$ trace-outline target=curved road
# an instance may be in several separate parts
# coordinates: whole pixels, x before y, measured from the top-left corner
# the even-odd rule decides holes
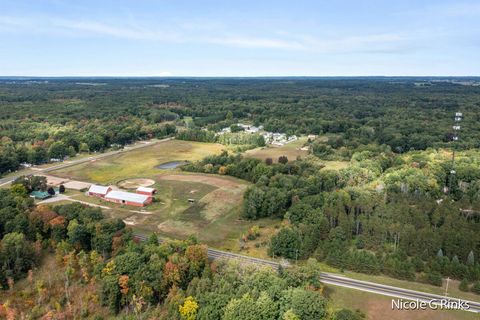
[[[467,300],[443,296],[391,286],[348,278],[338,274],[322,272],[319,279],[324,283],[383,295],[401,299],[418,301],[437,306],[439,310],[443,306],[448,305],[452,306],[456,304],[460,304],[468,307],[461,310],[480,313],[480,302],[469,301]],[[241,255],[210,248],[208,248],[207,254],[210,259],[234,259],[243,262],[263,266],[267,266],[278,269],[282,264],[273,261]],[[141,241],[146,241],[146,236],[142,235],[135,235],[133,236]],[[159,243],[164,240],[159,239]],[[282,267],[286,267],[288,265],[282,265]]]

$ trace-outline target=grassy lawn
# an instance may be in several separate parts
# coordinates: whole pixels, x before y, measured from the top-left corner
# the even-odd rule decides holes
[[[298,156],[302,157],[308,155],[308,151],[299,149],[307,142],[307,137],[301,137],[297,140],[282,146],[268,146],[261,148],[257,148],[250,150],[246,151],[244,154],[245,157],[250,157],[262,160],[263,161],[267,158],[272,158],[273,162],[277,163],[280,156],[286,156],[291,161],[295,160]]]
[[[149,233],[154,232],[164,237],[173,238],[185,238],[191,235],[197,236],[199,240],[213,246],[230,250],[238,249],[238,239],[255,223],[239,220],[243,199],[243,194],[248,185],[245,181],[226,176],[194,174],[182,172],[176,169],[162,170],[155,167],[161,164],[172,161],[196,161],[212,154],[218,154],[227,147],[217,144],[175,140],[170,140],[148,147],[51,172],[52,175],[107,185],[116,185],[120,181],[133,178],[147,178],[155,181],[154,187],[158,190],[158,201],[144,208],[127,206],[107,202],[101,199],[86,196],[81,192],[69,191],[68,195],[74,199],[108,207],[112,210],[104,210],[105,214],[112,218],[121,218],[139,233]]]
[[[139,149],[105,158],[54,171],[50,174],[66,178],[105,184],[114,184],[123,179],[140,177],[145,178],[149,178],[153,175],[159,174],[161,170],[154,167],[163,163],[177,160],[194,161],[199,160],[208,155],[220,153],[225,147],[219,144],[194,142],[175,140],[171,140],[155,144],[152,146]]]
[[[463,320],[478,319],[478,314],[466,311],[436,310],[392,310],[392,297],[385,296],[353,289],[330,285],[326,285],[325,292],[331,303],[330,307],[332,311],[344,308],[348,308],[354,310],[360,310],[366,315],[366,319],[373,320],[382,320],[386,319],[393,320],[402,320],[406,319],[413,320],[447,320],[454,319]]]
[[[325,165],[324,169],[335,170],[340,170],[346,168],[350,165],[350,162],[348,161],[330,161],[322,160],[322,165],[323,163]]]
[[[243,194],[248,185],[245,181],[226,176],[199,174],[190,174],[169,171],[170,173],[157,174],[156,176],[150,176],[155,182],[154,187],[158,190],[157,201],[145,207],[134,207],[108,202],[100,198],[86,196],[83,192],[69,190],[65,193],[73,199],[111,208],[102,212],[110,218],[121,218],[137,232],[143,234],[155,233],[166,238],[186,238],[191,235],[195,235],[199,240],[215,247],[233,251],[238,250],[239,239],[250,227],[258,222],[243,221],[239,219],[243,200]]]

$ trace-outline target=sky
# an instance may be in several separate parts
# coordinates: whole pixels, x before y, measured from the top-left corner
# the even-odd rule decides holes
[[[0,76],[269,76],[480,76],[480,0],[445,0],[311,0],[255,0],[94,0],[0,0]]]

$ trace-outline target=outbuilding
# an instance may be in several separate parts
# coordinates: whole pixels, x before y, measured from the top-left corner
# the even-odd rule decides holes
[[[152,197],[147,195],[135,193],[114,190],[109,192],[105,197],[105,200],[116,203],[134,206],[140,206],[142,207],[152,202]]]
[[[50,198],[52,195],[45,191],[33,191],[30,193],[30,197],[35,198],[33,199],[44,200]]]
[[[141,186],[136,189],[136,193],[139,194],[150,196],[153,196],[156,192],[157,190],[155,188],[147,187],[143,187]]]
[[[88,191],[88,195],[90,196],[94,196],[104,198],[112,189],[111,187],[107,186],[95,185],[91,185]]]

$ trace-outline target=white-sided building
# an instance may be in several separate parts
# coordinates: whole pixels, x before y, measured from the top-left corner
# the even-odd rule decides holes
[[[122,191],[118,191],[114,190],[109,192],[105,197],[105,200],[116,203],[135,206],[144,206],[152,202],[152,197],[147,195],[141,194]]]
[[[91,185],[88,191],[88,195],[90,196],[94,196],[104,198],[112,189],[111,187],[107,186],[95,185]]]

